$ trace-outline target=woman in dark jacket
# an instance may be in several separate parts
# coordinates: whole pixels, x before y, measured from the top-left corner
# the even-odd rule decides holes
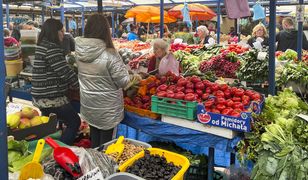
[[[248,41],[248,44],[252,47],[254,47],[254,43],[258,41],[260,42],[262,46],[268,46],[268,38],[267,31],[264,25],[260,24],[256,25],[253,29],[252,36]]]
[[[37,47],[35,53],[35,58],[33,68],[32,85],[32,89],[31,93],[33,98],[33,104],[41,110],[42,114],[47,116],[51,113],[57,114],[58,119],[63,121],[67,128],[63,132],[60,140],[68,145],[72,145],[79,129],[80,123],[80,118],[69,102],[69,101],[66,95],[69,88],[78,88],[79,86],[77,75],[71,70],[65,60],[64,54],[60,44],[63,40],[64,34],[63,24],[59,20],[53,19],[49,19],[42,25],[42,30],[39,36]]]

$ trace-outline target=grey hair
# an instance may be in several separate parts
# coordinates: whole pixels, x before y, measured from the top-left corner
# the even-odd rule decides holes
[[[199,31],[199,30],[203,32],[208,35],[209,33],[209,31],[207,27],[203,25],[197,27],[197,31]]]
[[[10,35],[10,30],[7,28],[5,28],[3,29],[4,37],[9,37]]]
[[[162,39],[157,39],[153,40],[152,44],[153,48],[155,45],[160,48],[165,50],[166,53],[170,52],[169,51],[169,43]]]

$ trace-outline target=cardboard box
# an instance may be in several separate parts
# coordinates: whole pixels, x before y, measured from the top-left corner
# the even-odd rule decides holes
[[[212,134],[226,138],[230,139],[234,138],[237,134],[237,132],[232,130],[218,127],[206,125],[207,124],[202,124],[197,121],[191,121],[174,117],[166,116],[167,115],[162,115],[162,121],[167,123],[183,127],[195,130]]]
[[[54,133],[57,131],[57,118],[56,114],[50,114],[49,117],[49,121],[48,123],[44,123],[39,125],[24,129],[17,129],[11,130],[13,129],[8,128],[8,137],[9,135],[14,136],[15,141],[16,140],[25,140],[30,141],[39,139]]]

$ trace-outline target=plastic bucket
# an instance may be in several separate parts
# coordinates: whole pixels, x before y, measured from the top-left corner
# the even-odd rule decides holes
[[[9,77],[15,77],[22,71],[23,67],[23,61],[21,60],[11,60],[9,61],[5,60],[6,70],[6,75]]]

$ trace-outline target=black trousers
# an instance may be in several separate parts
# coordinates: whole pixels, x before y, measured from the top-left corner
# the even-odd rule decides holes
[[[80,118],[78,114],[74,109],[71,104],[66,104],[66,105],[59,107],[54,108],[50,108],[40,109],[40,110],[42,113],[42,115],[47,116],[51,113],[55,113],[57,116],[58,120],[61,120],[66,126],[67,127],[62,134],[60,141],[68,145],[73,145],[74,141],[79,130],[79,129],[81,122]]]
[[[91,143],[91,147],[94,148],[101,146],[103,144],[112,140],[113,132],[114,129],[104,130],[96,128],[97,127],[90,126],[90,133]]]

